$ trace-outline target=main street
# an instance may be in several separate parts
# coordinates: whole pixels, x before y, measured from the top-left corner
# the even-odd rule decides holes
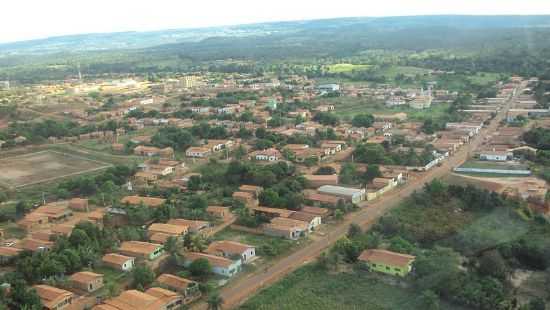
[[[349,226],[353,223],[360,225],[364,230],[368,230],[382,216],[392,209],[398,206],[407,197],[415,191],[422,190],[424,184],[434,179],[443,177],[451,172],[453,168],[458,166],[465,162],[473,151],[482,143],[485,137],[492,134],[497,130],[499,123],[503,120],[515,97],[511,97],[487,127],[483,128],[480,132],[469,144],[464,146],[457,152],[438,166],[423,174],[399,188],[386,194],[377,200],[370,202],[365,202],[360,205],[361,209],[356,212],[348,214],[343,221],[334,226],[324,237],[318,238],[295,252],[281,259],[266,269],[257,271],[248,276],[229,283],[226,287],[221,289],[220,294],[224,301],[224,309],[230,309],[240,305],[259,290],[274,283],[301,266],[314,260],[338,240],[346,235]],[[191,309],[206,309],[207,305],[203,302],[194,305]]]

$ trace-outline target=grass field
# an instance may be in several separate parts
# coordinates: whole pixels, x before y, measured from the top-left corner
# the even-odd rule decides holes
[[[428,109],[419,110],[403,106],[404,107],[394,107],[390,108],[385,106],[382,102],[378,102],[362,98],[342,97],[337,98],[324,99],[325,102],[329,102],[335,105],[335,114],[344,118],[351,118],[355,115],[362,113],[381,114],[390,114],[403,112],[407,114],[409,119],[414,120],[422,120],[429,117],[436,119],[445,115],[447,112],[449,104],[445,103],[438,104],[434,104]]]
[[[475,160],[471,160],[466,162],[460,167],[467,168],[472,168],[491,169],[495,169],[516,170],[523,170],[528,169],[528,166],[519,164],[515,164],[503,162],[480,161]]]
[[[343,73],[348,72],[365,70],[371,67],[370,65],[366,65],[364,64],[358,65],[346,63],[342,63],[338,64],[329,65],[327,70],[331,73]]]
[[[60,178],[99,170],[110,166],[110,164],[100,161],[93,160],[82,157],[64,153],[48,150],[12,157],[0,159],[0,185],[8,187],[21,187],[55,180]]]
[[[427,309],[419,299],[418,293],[412,290],[387,284],[377,275],[362,271],[355,271],[348,273],[327,274],[326,272],[317,269],[311,264],[296,271],[281,281],[257,294],[238,309],[243,310],[297,310],[306,309],[327,310],[340,309],[344,310],[351,309],[379,310],[402,309]],[[441,309],[457,309],[445,304],[441,303]]]
[[[512,210],[504,208],[492,210],[492,213],[485,214],[463,228],[451,241],[453,247],[460,249],[463,253],[470,254],[474,254],[486,249],[493,248],[503,243],[506,243],[520,238],[529,231],[529,223],[523,220]]]

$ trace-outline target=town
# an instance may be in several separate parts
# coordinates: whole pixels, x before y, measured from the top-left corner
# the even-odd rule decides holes
[[[135,74],[89,75],[78,65],[74,75],[61,80],[45,80],[34,84],[10,79],[0,83],[0,302],[8,309],[83,309],[104,310],[169,309],[295,309],[302,301],[306,310],[315,308],[305,281],[321,293],[330,289],[321,283],[335,281],[325,301],[337,309],[342,282],[357,285],[341,296],[376,290],[393,292],[395,299],[371,293],[357,299],[387,309],[544,309],[550,281],[550,206],[548,199],[550,132],[550,75],[470,73],[396,65],[379,81],[353,81],[335,75],[328,79],[295,72],[223,72],[219,70],[201,70],[164,74]],[[359,64],[326,62],[321,70],[362,70]],[[278,308],[278,293],[289,294]],[[289,293],[292,282],[301,295]]]

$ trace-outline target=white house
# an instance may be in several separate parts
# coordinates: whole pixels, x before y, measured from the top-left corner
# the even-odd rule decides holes
[[[190,265],[194,261],[200,259],[207,259],[212,267],[212,272],[219,275],[227,277],[231,277],[237,273],[241,270],[242,263],[240,259],[234,261],[220,256],[213,255],[202,253],[195,252],[185,253],[185,259],[184,266],[186,267]]]
[[[314,231],[316,227],[320,226],[322,224],[322,220],[321,216],[305,212],[299,211],[293,213],[288,217],[291,219],[302,221],[308,224],[308,228],[309,232],[310,232]]]
[[[255,253],[255,247],[237,242],[223,240],[225,241],[215,241],[210,244],[205,253],[220,256],[227,258],[233,258],[239,256],[243,264],[247,263],[256,256]]]
[[[105,265],[109,266],[118,270],[125,271],[130,271],[133,269],[134,265],[135,258],[119,254],[114,253],[110,253],[103,256],[102,261]]]
[[[509,159],[512,155],[511,152],[503,151],[482,151],[479,156],[481,160],[494,161],[505,161]]]

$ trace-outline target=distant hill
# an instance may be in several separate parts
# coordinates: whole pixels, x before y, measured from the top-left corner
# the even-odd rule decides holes
[[[358,32],[395,31],[414,28],[436,28],[443,27],[466,30],[479,29],[545,28],[550,26],[550,16],[479,16],[443,15],[436,16],[384,17],[377,18],[367,17],[281,22],[264,23],[232,26],[188,29],[180,29],[144,32],[128,32],[97,34],[86,34],[55,37],[43,39],[0,44],[0,56],[26,54],[40,55],[49,53],[74,52],[138,49],[168,44],[183,43],[197,43],[212,38],[238,38],[272,36],[277,36],[310,32],[347,35],[341,31],[351,31],[355,34]]]

